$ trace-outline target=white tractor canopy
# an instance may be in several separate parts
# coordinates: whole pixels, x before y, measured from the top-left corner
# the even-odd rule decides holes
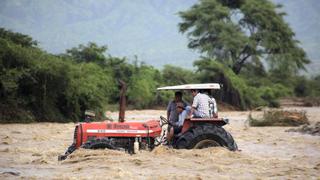
[[[220,84],[216,83],[204,83],[202,84],[186,84],[174,86],[168,86],[157,88],[157,90],[189,90],[194,89],[198,90],[205,89],[220,89]]]

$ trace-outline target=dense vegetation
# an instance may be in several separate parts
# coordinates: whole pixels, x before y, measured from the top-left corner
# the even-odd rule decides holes
[[[306,78],[298,73],[309,61],[297,42],[294,38],[294,34],[289,27],[283,20],[283,13],[277,11],[278,7],[267,1],[252,1],[250,5],[243,1],[229,1],[225,3],[221,0],[203,0],[188,10],[180,13],[183,21],[180,25],[180,32],[188,32],[190,40],[189,47],[200,50],[206,54],[202,58],[194,62],[196,72],[171,65],[167,65],[161,71],[136,59],[133,63],[129,63],[127,59],[107,55],[108,46],[99,46],[93,42],[66,50],[64,54],[54,55],[43,51],[31,37],[0,28],[0,122],[11,122],[56,121],[58,122],[77,121],[83,118],[85,110],[89,109],[94,111],[101,117],[108,106],[118,103],[118,86],[117,82],[120,78],[128,84],[127,96],[129,105],[134,108],[149,108],[157,106],[164,106],[172,97],[172,92],[155,92],[158,86],[191,83],[200,83],[217,82],[223,84],[223,90],[215,95],[219,102],[224,102],[243,110],[263,106],[278,107],[278,97],[294,96],[301,97],[320,97],[320,76]],[[240,13],[241,19],[235,20],[234,13]]]

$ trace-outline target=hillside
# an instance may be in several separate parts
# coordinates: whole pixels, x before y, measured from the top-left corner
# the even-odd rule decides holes
[[[0,3],[0,26],[29,35],[40,42],[41,47],[51,53],[62,53],[67,49],[91,41],[96,42],[101,45],[108,45],[110,54],[117,56],[125,56],[130,59],[134,59],[134,55],[138,55],[138,59],[155,66],[159,68],[166,64],[172,64],[188,68],[192,68],[192,62],[200,55],[195,52],[187,48],[187,38],[178,32],[177,24],[180,22],[177,12],[187,9],[196,2],[195,0],[163,1],[158,1],[140,0],[135,2],[127,0],[119,1],[115,0],[103,1],[83,0],[79,1],[71,0],[67,1],[63,0],[58,0],[54,1],[46,0],[41,1],[35,0],[26,1],[14,0],[2,0]],[[286,20],[295,31],[298,39],[312,61],[311,71],[319,71],[320,65],[320,57],[319,48],[320,36],[317,31],[320,27],[319,12],[320,7],[317,0],[311,0],[302,2],[297,0],[273,0],[275,2],[284,4],[284,9],[288,14]]]

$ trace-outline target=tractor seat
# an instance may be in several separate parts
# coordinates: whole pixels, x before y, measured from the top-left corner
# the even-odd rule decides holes
[[[229,119],[225,118],[191,118],[188,120],[192,121],[205,122],[203,121],[209,122],[207,121],[212,122],[225,122],[223,123],[227,124],[229,123]]]

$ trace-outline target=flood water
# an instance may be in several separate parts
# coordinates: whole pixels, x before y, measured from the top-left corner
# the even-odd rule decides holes
[[[150,152],[144,151],[133,156],[121,151],[105,150],[87,150],[81,149],[76,151],[63,162],[57,162],[57,156],[63,153],[72,142],[74,128],[75,124],[71,123],[64,124],[52,123],[17,124],[6,124],[0,125],[0,179],[128,179],[267,179],[320,179],[320,136],[314,136],[292,132],[284,132],[293,127],[249,127],[246,121],[249,112],[220,112],[219,116],[230,118],[230,124],[223,127],[233,135],[241,151],[231,152],[223,148],[210,148],[198,150],[176,150],[161,146]],[[165,111],[152,110],[130,111],[126,112],[127,121],[144,121],[148,119],[159,119],[159,115],[165,115]],[[320,122],[320,108],[298,108],[305,110],[311,123]],[[109,112],[109,115],[115,118],[118,114]],[[254,112],[258,116],[262,112]]]

